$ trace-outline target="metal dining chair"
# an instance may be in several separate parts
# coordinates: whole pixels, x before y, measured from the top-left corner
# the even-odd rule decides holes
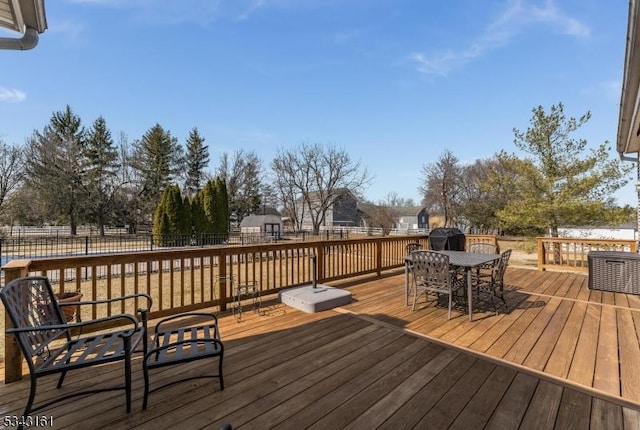
[[[455,273],[451,269],[448,256],[437,252],[424,250],[420,250],[412,252],[412,270],[414,281],[415,292],[413,302],[413,310],[415,311],[418,298],[424,295],[427,302],[429,293],[435,293],[439,297],[440,293],[448,295],[448,319],[450,319],[452,306],[453,295],[456,290],[461,287],[460,283],[454,282]]]
[[[413,243],[408,243],[405,247],[405,258],[409,258],[414,251],[422,250],[423,248],[422,244],[415,242],[411,242]],[[411,275],[407,283],[406,302],[407,307],[409,304],[409,298],[414,290],[414,284],[415,286],[414,280]],[[408,270],[411,271],[412,269],[412,264],[410,260],[404,261],[408,266]]]
[[[506,301],[504,297],[504,276],[510,257],[512,250],[510,249],[503,252],[492,268],[490,277],[477,277],[475,284],[475,289],[478,296],[481,294],[486,294],[490,296],[493,309],[496,314],[498,313],[495,301],[495,297],[498,296],[506,306]]]
[[[475,253],[482,253],[493,254],[497,253],[497,245],[491,243],[485,242],[477,242],[475,243],[471,243],[469,246],[468,252]]]
[[[470,244],[467,252],[474,253],[497,254],[498,250],[497,245],[491,243],[485,242],[476,242]],[[474,277],[474,281],[478,280],[481,278],[490,279],[492,275],[493,269],[496,263],[494,262],[488,264],[477,267],[476,271],[473,275]]]

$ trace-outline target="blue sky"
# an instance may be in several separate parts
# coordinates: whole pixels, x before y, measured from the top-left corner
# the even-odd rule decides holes
[[[0,138],[7,143],[23,143],[33,130],[46,126],[52,113],[69,104],[88,127],[101,114],[116,138],[123,131],[132,142],[157,122],[184,143],[190,129],[196,125],[209,146],[213,171],[222,152],[255,151],[267,167],[279,148],[291,148],[304,142],[329,144],[345,149],[374,176],[364,195],[375,202],[392,193],[418,201],[423,165],[434,162],[448,148],[464,163],[491,156],[501,149],[514,153],[513,128],[527,130],[533,107],[564,103],[566,115],[578,117],[590,109],[592,118],[576,137],[584,137],[594,146],[609,140],[613,157],[617,157],[615,146],[629,2],[618,0],[176,0],[58,0],[46,2],[48,28],[33,51],[0,51]],[[637,204],[633,184],[616,194],[619,204]]]

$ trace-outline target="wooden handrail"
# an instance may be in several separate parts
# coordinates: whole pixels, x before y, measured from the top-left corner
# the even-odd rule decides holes
[[[636,253],[638,252],[638,243],[634,240],[596,239],[557,238],[555,237],[537,237],[538,270],[544,271],[548,269],[558,269],[585,272],[588,270],[588,254],[592,251],[618,251]]]

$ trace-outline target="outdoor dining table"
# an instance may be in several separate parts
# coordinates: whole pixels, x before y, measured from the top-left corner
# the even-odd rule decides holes
[[[500,254],[474,253],[463,251],[457,251],[443,250],[441,251],[434,251],[448,256],[450,265],[464,269],[467,280],[467,297],[469,320],[472,321],[472,291],[473,287],[472,276],[472,269],[494,261],[500,258]],[[405,258],[405,298],[408,304],[409,286],[409,275],[411,263],[411,255]]]

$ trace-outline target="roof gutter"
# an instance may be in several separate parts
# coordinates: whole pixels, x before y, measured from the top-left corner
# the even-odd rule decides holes
[[[38,31],[34,28],[30,27],[26,27],[25,31],[22,38],[0,38],[0,49],[21,50],[28,50],[32,49],[37,45],[39,40]]]
[[[620,152],[619,153],[619,157],[621,161],[625,162],[639,162],[638,155],[636,152],[636,157],[631,157],[624,154],[626,153]]]
[[[619,117],[617,139],[617,151],[621,153],[637,151],[638,125],[638,97],[640,86],[640,54],[637,50],[640,46],[640,34],[638,26],[638,20],[640,16],[640,1],[636,0],[629,0],[629,7],[628,24],[627,31],[625,55]]]

